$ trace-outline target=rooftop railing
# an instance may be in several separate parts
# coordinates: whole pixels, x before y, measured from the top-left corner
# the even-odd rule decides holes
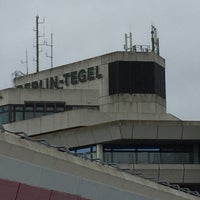
[[[134,45],[133,47],[133,51],[136,52],[144,52],[142,53],[146,52],[147,52],[147,53],[152,51],[149,45]]]

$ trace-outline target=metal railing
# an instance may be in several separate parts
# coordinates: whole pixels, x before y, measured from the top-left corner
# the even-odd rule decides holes
[[[149,45],[134,45],[133,47],[133,51],[138,52],[151,52],[151,49]]]

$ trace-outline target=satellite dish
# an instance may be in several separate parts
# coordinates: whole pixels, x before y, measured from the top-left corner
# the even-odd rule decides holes
[[[14,84],[14,82],[16,78],[26,75],[24,73],[18,70],[17,70],[13,72],[12,75],[12,81]]]
[[[15,78],[20,77],[26,75],[24,73],[18,70],[14,71],[12,74],[13,78]]]

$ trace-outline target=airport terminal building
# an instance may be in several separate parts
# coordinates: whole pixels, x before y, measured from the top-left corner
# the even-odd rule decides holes
[[[24,172],[19,169],[17,177],[3,170],[0,174],[0,181],[11,181],[32,186],[39,187],[75,195],[72,199],[136,199],[140,200],[167,199],[199,199],[200,185],[200,121],[184,121],[166,112],[165,60],[153,51],[114,52],[39,72],[18,77],[14,81],[14,87],[0,91],[0,120],[2,132],[15,134],[15,136],[1,134],[1,158],[6,163],[10,163],[17,168],[23,163],[28,166],[26,170],[35,172],[37,167],[41,168],[46,181],[39,179],[37,181],[32,178],[25,180]],[[53,147],[66,147],[58,150],[63,151],[67,154],[55,151]],[[40,158],[31,159],[28,155],[36,155]],[[4,146],[9,146],[12,153],[6,151]],[[17,135],[29,140],[21,140]],[[44,144],[37,144],[33,141],[38,141]],[[49,181],[51,176],[54,181]]]

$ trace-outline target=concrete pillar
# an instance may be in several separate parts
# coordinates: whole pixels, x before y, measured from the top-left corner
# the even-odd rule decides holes
[[[99,159],[103,160],[103,145],[101,144],[97,144],[96,147],[97,155],[97,159]]]

